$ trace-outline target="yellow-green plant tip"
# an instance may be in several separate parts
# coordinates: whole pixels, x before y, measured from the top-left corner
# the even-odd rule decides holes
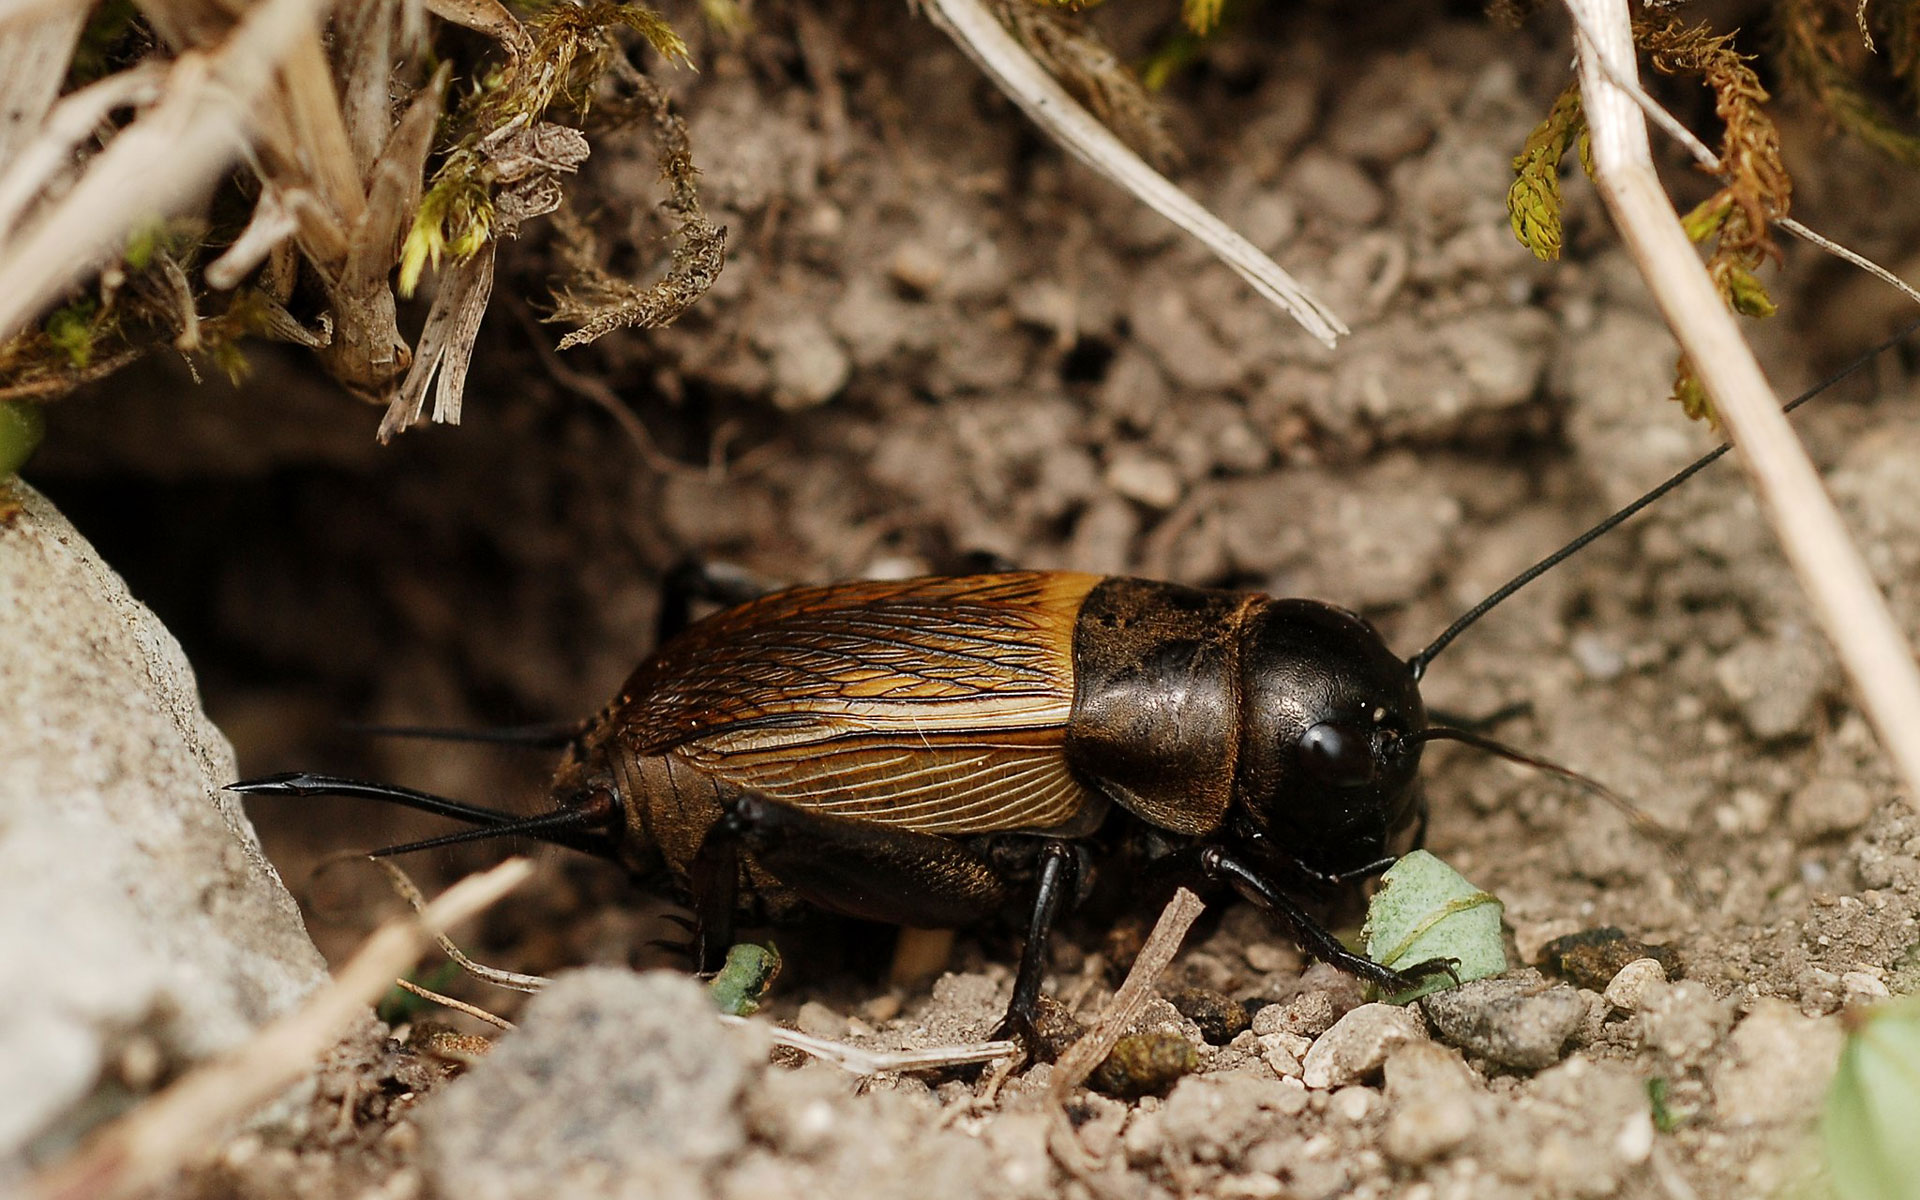
[[[82,370],[91,364],[95,339],[91,320],[98,308],[91,300],[81,300],[56,310],[45,319],[43,329],[48,341],[55,350],[64,355],[73,369]]]
[[[1671,399],[1682,407],[1683,412],[1690,420],[1713,422],[1715,418],[1710,398],[1691,370],[1683,367],[1676,378]]]
[[[1498,899],[1478,888],[1445,863],[1426,851],[1415,851],[1401,858],[1382,876],[1380,888],[1371,900],[1361,942],[1368,958],[1398,970],[1433,959],[1454,959],[1461,982],[1502,974],[1508,967],[1501,925],[1503,906]],[[1445,975],[1431,977],[1413,990],[1381,998],[1400,1005],[1453,985]]]
[[[1911,1200],[1920,1190],[1920,1084],[1920,1004],[1905,1001],[1879,1006],[1848,1038],[1821,1114],[1820,1130],[1826,1166],[1836,1200]]]
[[[417,221],[405,241],[398,272],[397,287],[401,298],[412,298],[428,263],[438,261],[438,230],[424,227]]]
[[[30,457],[44,436],[44,420],[40,405],[27,401],[0,401],[0,484],[10,479]]]
[[[1542,261],[1553,261],[1559,258],[1562,246],[1563,228],[1559,219],[1557,183],[1550,178],[1544,183],[1535,175],[1529,173],[1519,176],[1510,187],[1507,200],[1511,227],[1517,240]]]
[[[617,11],[617,19],[640,34],[656,51],[669,60],[683,66],[691,65],[690,52],[685,42],[659,13],[640,5],[621,5]]]
[[[1726,271],[1725,292],[1730,307],[1738,314],[1754,318],[1771,317],[1778,310],[1762,283],[1750,272],[1738,267],[1731,267]]]
[[[1700,243],[1719,231],[1732,207],[1732,198],[1724,192],[1704,200],[1682,216],[1681,221],[1684,230],[1691,241]]]
[[[156,220],[137,228],[128,238],[122,257],[127,266],[135,270],[144,270],[151,265],[154,256],[161,247],[165,231],[164,225]]]
[[[1224,6],[1224,0],[1183,0],[1182,9],[1182,18],[1187,27],[1196,35],[1206,35],[1218,25]]]
[[[721,1012],[737,1016],[748,1016],[757,1011],[768,988],[780,970],[781,960],[776,948],[770,944],[740,943],[730,947],[723,967],[709,983],[710,994]]]

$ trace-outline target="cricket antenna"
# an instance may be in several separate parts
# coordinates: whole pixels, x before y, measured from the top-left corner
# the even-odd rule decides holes
[[[1507,582],[1448,626],[1436,639],[1408,659],[1408,668],[1416,682],[1421,679],[1432,660],[1470,626],[1516,592],[1675,489],[1728,452],[1733,444],[1724,442]],[[1915,320],[1786,404],[1782,412],[1791,412],[1865,366],[1883,352],[1920,330],[1920,320]]]
[[[480,828],[373,851],[375,857],[498,837],[529,837],[601,857],[613,857],[612,839],[607,835],[620,821],[618,801],[607,791],[593,792],[582,802],[528,817],[497,809],[472,805],[400,786],[305,772],[291,772],[228,784],[225,790],[248,796],[307,796],[330,795],[371,799],[459,820]]]
[[[1408,735],[1411,742],[1454,741],[1510,761],[1574,783],[1597,797],[1622,814],[1635,831],[1661,847],[1681,884],[1691,896],[1698,898],[1699,892],[1679,838],[1629,801],[1596,779],[1550,760],[1527,753],[1474,731],[1457,727],[1433,726]]]
[[[587,732],[590,722],[574,721],[476,729],[427,726],[373,724],[349,722],[342,727],[349,732],[384,737],[523,746],[534,748],[562,748],[576,742]]]

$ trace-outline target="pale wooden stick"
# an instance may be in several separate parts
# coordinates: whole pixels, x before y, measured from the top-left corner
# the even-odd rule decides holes
[[[236,1051],[199,1068],[91,1137],[72,1157],[30,1181],[28,1195],[39,1200],[119,1200],[161,1182],[215,1145],[218,1137],[234,1123],[299,1080],[414,960],[435,934],[484,910],[526,879],[533,871],[529,860],[517,858],[457,883],[416,917],[396,918],[374,932],[339,973],[297,1010],[272,1022]]]
[[[1632,98],[1646,116],[1683,147],[1710,173],[1719,173],[1722,161],[1703,141],[1641,88],[1636,79],[1619,75],[1604,60],[1599,64],[1609,81]],[[1772,223],[1823,251],[1852,264],[1900,291],[1914,301],[1920,304],[1920,291],[1884,267],[1847,247],[1828,238],[1791,217],[1771,218]],[[1584,19],[1577,9],[1573,14],[1577,25]]]
[[[1611,81],[1634,76],[1635,64],[1627,0],[1566,0],[1576,19],[1582,94],[1590,129],[1595,182],[1650,290],[1732,437],[1756,494],[1883,743],[1904,779],[1908,801],[1920,809],[1920,677],[1910,650],[1766,380],[1710,280],[1655,174],[1644,119],[1631,96]]]
[[[1128,191],[1199,241],[1263,295],[1299,322],[1308,332],[1329,347],[1349,331],[1339,316],[1251,243],[1149,166],[1067,93],[1000,24],[979,0],[925,0],[925,11],[1026,115],[1075,157]]]
[[[1206,907],[1196,894],[1182,886],[1164,908],[1123,983],[1092,1029],[1078,1040],[1060,1057],[1055,1067],[1049,1091],[1055,1102],[1062,1102],[1105,1059],[1152,995],[1157,978],[1175,956],[1189,929]]]

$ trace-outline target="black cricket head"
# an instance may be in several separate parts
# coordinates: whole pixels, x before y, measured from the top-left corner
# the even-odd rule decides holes
[[[1288,599],[1271,601],[1250,619],[1241,639],[1241,744],[1236,766],[1237,832],[1270,857],[1281,856],[1308,878],[1333,883],[1377,872],[1418,816],[1420,804],[1418,773],[1427,715],[1414,675],[1369,622],[1354,613],[1319,601]]]

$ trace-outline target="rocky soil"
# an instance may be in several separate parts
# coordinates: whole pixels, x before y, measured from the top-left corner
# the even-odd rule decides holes
[[[697,46],[701,72],[674,81],[731,255],[716,292],[679,326],[556,358],[516,292],[535,294],[550,252],[536,230],[506,259],[462,425],[373,444],[376,415],[268,354],[247,386],[190,385],[161,368],[60,408],[29,472],[178,635],[245,775],[300,767],[371,776],[533,812],[546,762],[486,749],[368,740],[342,721],[495,724],[575,718],[600,706],[650,644],[661,572],[691,552],[792,581],[925,572],[981,549],[1033,566],[1131,573],[1321,597],[1365,611],[1409,654],[1490,589],[1711,444],[1666,404],[1673,349],[1584,184],[1571,180],[1567,259],[1537,264],[1506,231],[1505,165],[1565,80],[1566,32],[1549,21],[1515,34],[1466,16],[1294,6],[1258,12],[1178,80],[1166,98],[1189,188],[1327,298],[1356,331],[1336,352],[1320,348],[1195,247],[1051,148],[936,33],[893,4],[769,5],[743,43]],[[1243,906],[1222,906],[1165,980],[1228,995],[1252,1012],[1165,1095],[1130,1101],[1081,1092],[1056,1127],[1038,1065],[986,1097],[977,1072],[860,1081],[708,1019],[693,984],[605,968],[666,966],[664,907],[600,866],[548,851],[538,885],[495,913],[475,949],[500,966],[565,976],[533,1002],[456,980],[448,989],[522,1023],[487,1055],[453,1054],[409,1013],[340,1050],[299,1112],[241,1135],[181,1190],[219,1196],[675,1196],[1766,1196],[1811,1169],[1809,1130],[1850,1008],[1916,986],[1920,834],[1734,467],[1725,463],[1496,611],[1434,664],[1428,702],[1467,715],[1529,703],[1499,736],[1607,782],[1679,843],[1677,855],[1577,788],[1453,747],[1428,754],[1433,850],[1504,901],[1516,960],[1546,965],[1551,940],[1604,925],[1672,951],[1671,970],[1622,961],[1510,976],[1402,1011],[1371,1004]],[[788,962],[768,1011],[814,1034],[899,1045],[980,1038],[1006,1004],[1013,930],[971,931],[931,986],[890,988],[884,936],[838,928],[779,933]],[[1827,395],[1798,421],[1909,631],[1920,628],[1920,395],[1899,352]],[[393,903],[383,878],[328,856],[438,831],[431,821],[342,800],[256,807],[266,850],[302,898],[316,943],[337,961]],[[1802,218],[1911,276],[1920,209],[1851,199],[1911,194],[1911,180],[1830,139],[1790,98],[1783,107]],[[1807,383],[1890,329],[1894,300],[1796,245],[1776,281],[1784,312],[1751,334],[1783,392]],[[628,255],[651,255],[658,182],[647,146],[602,151],[585,170],[605,234]],[[1118,944],[1086,918],[1063,936],[1047,989],[1089,1019],[1110,994]],[[498,847],[467,847],[410,863],[425,883],[492,860]],[[1115,40],[1138,49],[1166,14],[1114,9]],[[649,432],[638,446],[603,406],[625,404]],[[1204,1039],[1169,1003],[1146,1022]],[[1704,185],[1676,168],[1672,188],[1691,200]]]

